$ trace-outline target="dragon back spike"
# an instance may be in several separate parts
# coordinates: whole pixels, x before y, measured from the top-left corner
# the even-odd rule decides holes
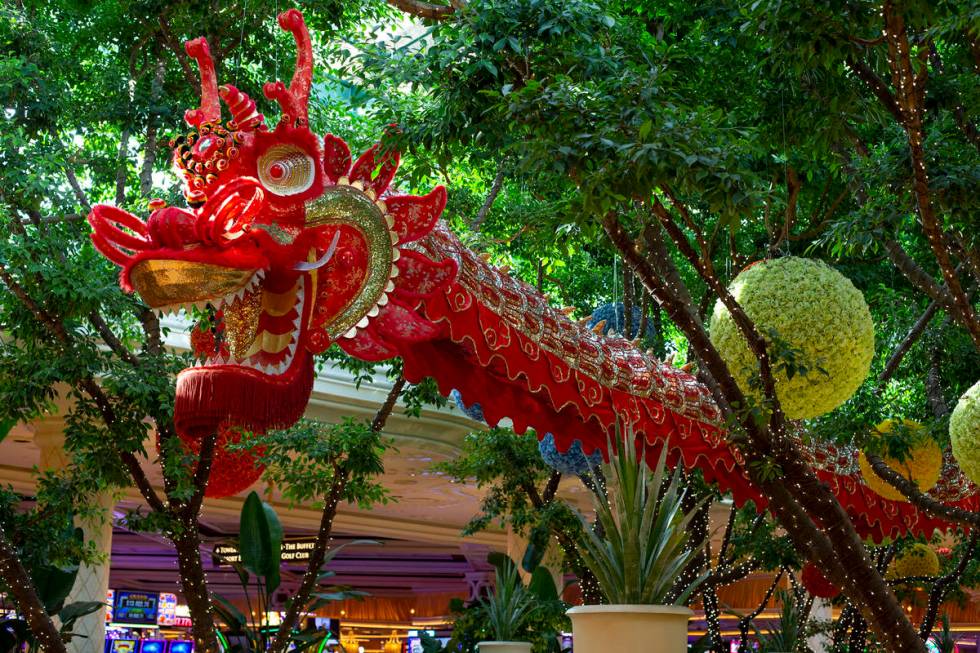
[[[199,109],[193,109],[185,112],[185,121],[192,126],[197,126],[209,122],[220,121],[221,113],[217,81],[214,64],[207,41],[202,37],[185,42],[185,49],[187,54],[196,60],[201,75],[201,104]]]
[[[282,119],[293,124],[306,124],[308,119],[308,101],[311,87],[313,58],[310,36],[302,15],[297,9],[291,9],[279,15],[278,22],[283,30],[291,32],[295,39],[297,50],[295,72],[288,88],[280,81],[265,84],[264,89],[266,97],[279,103],[284,113]]]

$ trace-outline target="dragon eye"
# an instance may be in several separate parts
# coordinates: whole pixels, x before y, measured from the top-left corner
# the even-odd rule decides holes
[[[258,158],[258,176],[263,185],[277,195],[286,196],[302,193],[311,187],[315,179],[314,159],[303,150],[293,145],[284,144],[272,146]]]

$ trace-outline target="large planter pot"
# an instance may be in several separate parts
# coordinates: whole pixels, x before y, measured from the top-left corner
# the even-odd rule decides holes
[[[531,653],[532,645],[527,642],[501,641],[485,641],[477,643],[479,653]]]
[[[574,653],[600,653],[644,651],[651,653],[686,653],[688,641],[688,620],[694,614],[690,609],[680,606],[650,605],[592,605],[572,607],[567,613],[572,623]]]

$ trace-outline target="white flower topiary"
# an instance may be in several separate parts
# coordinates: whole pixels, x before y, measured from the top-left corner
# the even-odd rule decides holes
[[[863,296],[846,277],[821,261],[794,257],[786,257],[756,264],[742,271],[729,287],[733,295],[766,339],[772,329],[794,349],[802,352],[809,373],[790,377],[783,371],[775,370],[777,396],[786,415],[791,419],[813,418],[831,411],[851,397],[867,376],[874,352],[874,330],[870,312]],[[762,392],[750,388],[749,379],[758,373],[758,361],[727,311],[719,300],[710,319],[710,336],[743,391],[759,399]]]
[[[950,432],[953,454],[960,467],[969,479],[976,483],[980,484],[980,380],[960,397],[950,419]]]
[[[890,580],[911,577],[928,577],[937,576],[941,570],[941,565],[937,555],[933,549],[926,544],[916,543],[896,556],[892,565],[886,574],[886,578]]]

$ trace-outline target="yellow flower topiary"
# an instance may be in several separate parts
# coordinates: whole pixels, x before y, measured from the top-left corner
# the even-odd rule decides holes
[[[937,555],[931,547],[921,543],[917,543],[897,555],[886,575],[886,579],[896,579],[910,577],[926,577],[939,575],[940,569],[940,563]]]
[[[776,393],[784,411],[790,419],[813,418],[831,411],[851,397],[867,376],[874,352],[874,330],[870,312],[862,294],[847,278],[822,261],[793,257],[785,257],[756,264],[742,271],[731,284],[730,291],[763,335],[769,339],[769,331],[775,331],[781,340],[802,353],[807,374],[788,376],[785,371],[775,370]],[[727,310],[719,300],[710,319],[710,337],[744,392],[759,399],[761,392],[750,389],[749,379],[758,373],[758,362]]]
[[[953,454],[962,470],[971,481],[980,484],[980,380],[960,397],[951,416],[949,429]]]
[[[888,433],[899,423],[917,434],[916,440],[908,454],[903,461],[888,457],[882,457],[888,466],[916,484],[923,493],[935,487],[941,473],[943,462],[942,452],[938,444],[930,437],[921,424],[910,420],[889,420],[882,421],[875,429],[880,434]],[[859,466],[865,484],[878,495],[894,501],[907,502],[906,496],[876,475],[862,451],[859,457]]]

